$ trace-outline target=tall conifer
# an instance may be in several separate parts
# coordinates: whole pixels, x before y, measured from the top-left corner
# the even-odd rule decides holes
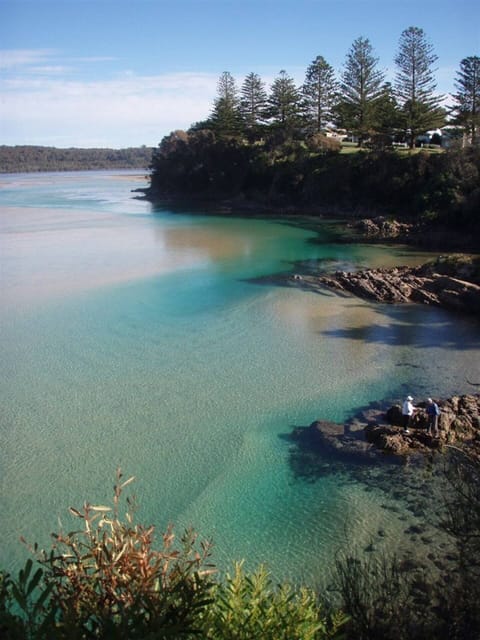
[[[243,127],[242,119],[240,109],[240,103],[235,80],[229,71],[222,73],[218,81],[217,88],[217,96],[214,101],[214,105],[210,120],[211,126],[217,135],[222,136],[230,136],[239,134]]]
[[[464,127],[469,138],[470,143],[473,144],[478,140],[478,129],[480,126],[480,57],[476,56],[470,56],[460,61],[460,69],[457,73],[457,78],[455,81],[457,92],[453,97],[456,103],[455,110],[455,122]]]
[[[285,70],[281,70],[278,77],[274,80],[269,97],[269,115],[274,125],[283,130],[290,135],[299,127],[301,118],[301,98],[300,93],[294,82],[293,78],[288,75]]]
[[[246,126],[248,130],[253,131],[265,120],[267,103],[267,93],[265,89],[265,84],[258,74],[251,72],[246,76],[241,88],[240,109]]]
[[[328,123],[332,121],[332,111],[337,95],[337,84],[334,71],[330,64],[321,56],[317,56],[307,69],[304,83],[302,89],[305,105],[306,116],[309,127],[313,132],[319,132],[323,130]]]
[[[400,39],[399,50],[395,60],[398,70],[396,77],[395,90],[396,96],[402,110],[404,127],[406,131],[410,146],[412,149],[418,135],[442,125],[444,121],[444,112],[440,107],[441,97],[435,94],[436,84],[432,66],[438,58],[434,53],[432,45],[427,41],[423,29],[416,27],[409,27],[402,32]]]
[[[373,54],[373,47],[367,38],[359,37],[354,42],[346,58],[341,84],[341,98],[337,110],[339,114],[339,124],[352,131],[359,139],[359,144],[376,130],[376,103],[381,94],[384,80],[384,73],[378,69],[378,59]]]

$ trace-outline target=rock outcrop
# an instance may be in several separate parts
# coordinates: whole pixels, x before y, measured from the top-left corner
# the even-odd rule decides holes
[[[356,460],[360,462],[372,462],[385,455],[406,456],[416,453],[423,454],[442,449],[446,445],[467,449],[471,455],[480,459],[480,394],[455,396],[448,399],[436,401],[442,413],[439,417],[439,438],[427,435],[427,422],[426,403],[421,403],[417,406],[409,432],[404,433],[400,405],[392,405],[386,410],[371,408],[353,417],[344,424],[340,424],[322,420],[316,420],[308,427],[297,427],[292,434],[293,438],[309,448],[332,455]]]
[[[359,234],[364,238],[370,239],[376,239],[381,241],[393,239],[407,241],[410,237],[414,229],[414,225],[393,220],[382,216],[372,218],[364,218],[348,224],[348,228]]]
[[[462,267],[450,273],[442,265],[442,260],[416,267],[402,267],[353,271],[337,271],[332,274],[298,274],[283,276],[284,283],[289,285],[317,291],[326,288],[355,295],[365,299],[386,303],[419,303],[434,305],[480,317],[480,284],[472,274],[472,269],[468,270],[468,263],[463,262]],[[283,277],[279,277],[280,283]]]

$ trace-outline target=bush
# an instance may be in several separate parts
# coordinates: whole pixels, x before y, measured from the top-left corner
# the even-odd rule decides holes
[[[143,639],[184,639],[200,637],[204,640],[295,640],[328,640],[337,636],[345,618],[339,613],[325,616],[313,592],[303,589],[296,591],[286,584],[273,589],[267,572],[263,567],[251,575],[244,574],[241,562],[235,566],[235,574],[223,583],[216,583],[212,576],[216,569],[208,562],[211,544],[198,541],[193,531],[186,531],[176,546],[172,527],[164,533],[160,550],[154,549],[154,527],[134,524],[135,501],[127,497],[124,519],[120,519],[119,508],[122,492],[135,478],[124,480],[118,470],[112,507],[85,503],[82,509],[70,508],[70,512],[82,525],[81,529],[67,533],[53,534],[54,541],[49,552],[39,550],[36,544],[31,548],[40,566],[35,571],[33,561],[29,558],[16,579],[0,571],[0,638],[7,640]]]
[[[335,138],[330,138],[323,134],[319,133],[315,133],[308,137],[305,142],[310,152],[317,153],[340,152],[342,146],[340,141]]]
[[[208,612],[205,638],[209,640],[250,640],[258,639],[265,640],[323,640],[336,637],[346,620],[345,616],[337,612],[330,616],[323,613],[318,603],[314,592],[304,588],[297,591],[285,583],[274,589],[270,577],[265,567],[259,567],[255,573],[249,575],[244,572],[242,563],[236,563],[234,575],[227,574],[226,581],[216,587],[214,601]]]
[[[53,534],[54,541],[50,552],[38,551],[37,544],[32,548],[41,567],[31,576],[32,560],[28,560],[16,581],[7,576],[3,596],[3,609],[11,613],[14,604],[21,612],[5,618],[7,638],[23,637],[56,639],[93,638],[189,638],[198,631],[199,614],[211,601],[213,567],[207,563],[210,551],[209,544],[202,543],[197,547],[195,533],[186,531],[179,547],[174,546],[175,537],[170,527],[162,536],[162,548],[158,551],[153,548],[154,526],[146,527],[133,523],[134,503],[128,498],[124,522],[119,517],[119,502],[123,490],[134,478],[123,481],[119,470],[114,490],[113,507],[85,505],[81,511],[70,507],[70,511],[83,525],[83,529],[65,534]],[[24,635],[18,635],[18,628],[23,628]]]

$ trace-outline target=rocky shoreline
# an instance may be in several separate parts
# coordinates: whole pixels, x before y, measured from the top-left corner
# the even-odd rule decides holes
[[[466,452],[480,462],[480,394],[467,394],[436,401],[441,411],[439,418],[439,438],[427,434],[427,423],[426,402],[417,403],[415,413],[408,433],[404,432],[400,405],[394,404],[387,408],[374,405],[352,417],[343,424],[322,420],[316,420],[307,427],[296,427],[292,433],[293,440],[310,450],[353,461],[373,463],[386,456],[394,456],[405,459],[413,455],[424,455],[433,451],[441,451],[450,446]]]
[[[297,273],[280,274],[260,280],[319,292],[329,289],[345,294],[351,294],[367,300],[391,304],[418,303],[437,306],[480,318],[480,258],[474,258],[460,254],[456,256],[441,257],[436,260],[417,267],[402,266],[391,268],[384,268],[353,271],[337,271],[333,273]]]
[[[439,418],[439,438],[433,437],[427,433],[426,401],[418,404],[409,433],[404,432],[400,405],[386,407],[377,402],[342,424],[316,419],[309,427],[298,427],[291,433],[294,440],[309,449],[360,462],[375,462],[387,456],[405,459],[415,455],[425,455],[451,447],[465,452],[480,463],[480,394],[467,394],[437,401],[441,411]],[[401,266],[387,269],[373,269],[327,273],[300,272],[273,276],[276,283],[322,293],[327,289],[377,302],[393,304],[418,303],[437,306],[472,316],[480,320],[480,257],[457,253],[416,267]],[[351,229],[364,240],[407,242],[411,239],[412,226],[380,218],[374,220],[366,219],[350,224]]]

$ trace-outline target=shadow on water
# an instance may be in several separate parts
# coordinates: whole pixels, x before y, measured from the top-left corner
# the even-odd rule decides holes
[[[361,453],[352,453],[346,456],[344,451],[319,446],[318,440],[310,439],[306,430],[300,438],[297,432],[308,427],[290,424],[291,433],[278,435],[288,446],[288,463],[293,483],[315,484],[334,475],[336,486],[360,486],[363,491],[381,496],[381,508],[405,524],[404,532],[414,543],[418,536],[422,544],[428,544],[435,531],[440,525],[441,518],[438,512],[439,500],[443,502],[452,489],[447,480],[446,471],[455,453],[448,450],[441,452],[433,450],[429,453],[414,453],[408,456],[389,455],[381,453],[366,456]],[[370,422],[386,422],[385,412],[403,396],[403,389],[398,389],[399,393],[393,393],[392,397],[351,408],[344,422],[345,435],[350,434],[350,428],[358,420],[363,424]],[[357,425],[355,429],[360,436]]]
[[[352,341],[358,341],[371,344],[379,344],[395,346],[413,346],[418,349],[437,347],[444,349],[467,350],[480,348],[480,335],[478,331],[478,326],[472,319],[466,318],[458,314],[439,309],[417,305],[401,305],[395,306],[382,304],[369,306],[382,317],[380,322],[360,326],[346,327],[331,329],[320,332],[321,336]]]
[[[391,456],[379,457],[374,462],[357,459],[346,459],[335,455],[335,453],[316,450],[307,444],[294,440],[291,436],[285,435],[281,438],[290,443],[288,454],[288,460],[293,482],[311,484],[320,482],[334,475],[336,486],[358,488],[377,497],[380,507],[385,514],[386,522],[393,518],[398,524],[406,542],[411,544],[427,557],[432,540],[438,540],[442,517],[439,512],[438,505],[443,502],[451,489],[447,482],[445,470],[448,465],[449,455],[433,453],[429,456],[413,456],[409,458],[403,458]],[[376,546],[372,543],[364,551],[374,551]]]

